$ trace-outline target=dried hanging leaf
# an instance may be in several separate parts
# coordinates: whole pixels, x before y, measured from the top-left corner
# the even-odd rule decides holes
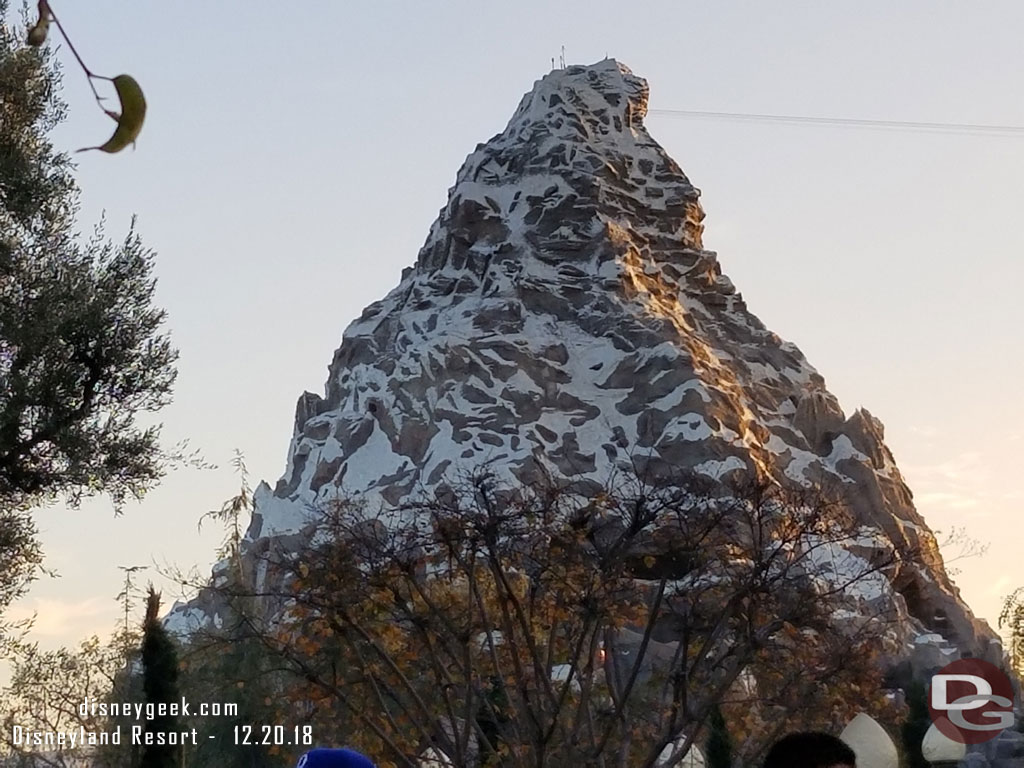
[[[106,111],[118,124],[114,134],[107,142],[100,146],[83,148],[77,151],[98,150],[110,153],[115,153],[134,143],[142,128],[146,111],[146,102],[142,91],[136,80],[128,75],[120,75],[112,79],[121,104],[121,113]]]
[[[27,37],[27,43],[31,46],[37,47],[42,45],[46,40],[50,22],[50,11],[47,0],[39,0],[38,7],[39,17],[37,21],[29,31]]]

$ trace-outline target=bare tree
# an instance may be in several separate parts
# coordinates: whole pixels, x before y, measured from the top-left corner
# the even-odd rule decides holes
[[[1024,587],[1020,587],[1004,598],[1003,605],[998,620],[999,629],[1005,629],[1009,635],[1010,662],[1014,673],[1019,677],[1024,678]]]
[[[10,684],[0,692],[0,751],[10,759],[23,758],[25,766],[57,768],[77,768],[86,764],[108,768],[127,768],[130,748],[111,747],[101,751],[89,746],[62,749],[35,745],[15,738],[14,727],[18,726],[28,732],[53,735],[83,730],[87,733],[111,732],[113,724],[96,705],[107,702],[112,695],[119,701],[127,700],[135,692],[125,689],[131,680],[126,676],[123,637],[104,643],[94,636],[80,643],[79,648],[62,648],[52,651],[41,650],[36,644],[16,643],[11,656],[13,671]]]
[[[822,563],[863,533],[844,507],[820,491],[790,491],[765,482],[727,487],[684,476],[654,484],[640,477],[620,477],[597,493],[591,485],[552,482],[514,488],[476,472],[453,487],[394,509],[374,511],[355,503],[335,502],[311,531],[308,547],[266,554],[260,590],[231,579],[217,588],[226,604],[235,605],[239,631],[259,640],[292,679],[280,678],[280,696],[308,715],[318,735],[355,743],[392,766],[414,766],[427,748],[446,754],[453,766],[649,766],[678,764],[688,752],[715,703],[748,700],[745,711],[760,712],[761,733],[824,707],[825,717],[841,717],[839,690],[877,687],[865,663],[868,636],[877,637],[887,616],[850,622],[848,633],[835,632],[836,610],[857,616],[856,587],[876,578],[907,553],[883,552],[871,562],[846,556],[847,566],[823,577]],[[750,732],[748,747],[755,753],[765,740]]]
[[[28,732],[53,735],[83,730],[88,734],[114,733],[119,726],[124,731],[132,722],[131,718],[108,716],[108,704],[142,700],[141,678],[137,673],[142,635],[135,621],[126,621],[135,607],[137,592],[130,584],[115,598],[125,606],[126,622],[118,625],[106,642],[94,635],[82,641],[77,646],[45,651],[25,637],[10,638],[6,644],[7,658],[11,665],[10,681],[0,692],[0,764],[23,765],[27,768],[80,768],[83,764],[99,768],[129,768],[136,764],[136,750],[133,746],[76,744],[74,748],[53,748],[17,740],[13,729],[16,725]]]

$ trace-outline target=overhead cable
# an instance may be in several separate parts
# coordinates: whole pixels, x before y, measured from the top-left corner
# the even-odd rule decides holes
[[[754,113],[667,109],[650,109],[648,115],[662,117],[711,119],[789,123],[869,128],[879,128],[918,131],[936,131],[950,133],[966,133],[1000,135],[1024,134],[1024,126],[1011,125],[884,120]]]

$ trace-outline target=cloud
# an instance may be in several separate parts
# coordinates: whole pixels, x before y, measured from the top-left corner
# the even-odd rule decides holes
[[[981,453],[974,451],[967,451],[947,458],[943,461],[931,464],[913,466],[906,469],[934,480],[953,482],[968,480],[977,480],[990,474],[990,468]]]
[[[1011,587],[1014,583],[1010,576],[1008,574],[1004,574],[991,584],[988,589],[988,594],[992,595],[996,595],[1001,598],[1012,591]]]
[[[915,493],[915,503],[918,508],[968,509],[977,507],[979,503],[978,499],[972,495],[938,491]]]
[[[925,515],[930,511],[974,511],[974,516],[985,513],[998,495],[998,485],[991,466],[985,461],[985,457],[977,451],[970,451],[946,457],[937,463],[903,465],[901,471],[914,493],[915,506]]]
[[[13,620],[26,619],[36,614],[31,634],[34,638],[74,637],[79,638],[94,634],[105,634],[109,629],[110,600],[94,597],[83,600],[62,600],[50,598],[38,598],[25,600],[10,608],[8,615]]]

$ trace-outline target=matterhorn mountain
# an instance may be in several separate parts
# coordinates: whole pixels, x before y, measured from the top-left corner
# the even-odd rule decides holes
[[[739,474],[771,477],[781,483],[838,487],[866,533],[846,554],[823,567],[837,569],[891,547],[920,548],[923,558],[862,591],[865,605],[882,601],[901,615],[900,642],[932,669],[967,653],[989,657],[999,652],[989,627],[972,616],[945,572],[935,538],[913,505],[912,496],[883,440],[883,425],[865,409],[848,416],[798,349],[764,327],[722,271],[715,253],[703,249],[700,192],[645,129],[648,83],[612,59],[553,71],[540,80],[522,100],[506,128],[467,157],[415,263],[386,297],[372,304],[348,327],[331,363],[324,396],[306,393],[299,399],[286,472],[274,488],[261,484],[245,543],[249,552],[264,551],[269,542],[300,542],[297,535],[332,498],[362,498],[375,505],[396,506],[411,495],[441,489],[461,468],[483,466],[509,481],[527,482],[539,472],[602,483],[613,471],[642,462],[647,472],[689,471],[716,480]],[[181,632],[215,618],[216,608],[202,596],[171,611],[167,624]]]

